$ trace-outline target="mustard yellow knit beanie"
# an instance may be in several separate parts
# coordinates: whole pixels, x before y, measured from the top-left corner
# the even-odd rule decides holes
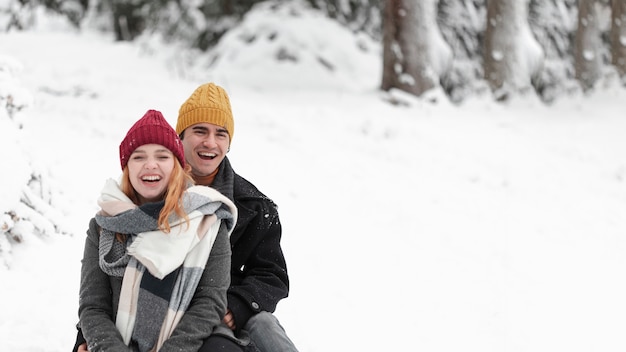
[[[234,133],[234,121],[229,98],[225,90],[221,87],[213,83],[207,83],[198,87],[186,101],[181,105],[176,126],[176,132],[179,134],[190,126],[199,123],[209,123],[224,127],[229,133],[231,144]]]

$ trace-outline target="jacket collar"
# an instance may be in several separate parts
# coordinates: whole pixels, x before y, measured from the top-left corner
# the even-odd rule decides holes
[[[231,200],[236,206],[238,210],[238,216],[234,231],[231,236],[231,243],[237,242],[242,233],[237,229],[244,227],[257,215],[256,211],[245,206],[243,200],[250,197],[254,198],[259,197],[258,192],[246,181],[243,178],[236,174],[226,156],[220,165],[219,170],[211,186]]]

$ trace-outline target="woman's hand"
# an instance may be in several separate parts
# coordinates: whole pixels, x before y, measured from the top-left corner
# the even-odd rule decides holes
[[[230,309],[228,309],[224,317],[223,321],[231,330],[235,330],[236,328],[234,317]],[[79,348],[79,352],[81,352],[80,350]]]
[[[77,350],[77,352],[88,352],[87,345],[88,344],[84,343],[80,345],[79,346]]]

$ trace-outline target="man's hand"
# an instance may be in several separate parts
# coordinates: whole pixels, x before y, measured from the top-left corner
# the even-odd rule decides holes
[[[231,330],[235,330],[236,328],[234,317],[230,309],[228,309],[223,320],[223,321]],[[81,352],[80,350],[79,348],[79,352]]]
[[[79,346],[77,350],[77,352],[88,352],[87,345],[88,344],[84,343],[80,345]]]

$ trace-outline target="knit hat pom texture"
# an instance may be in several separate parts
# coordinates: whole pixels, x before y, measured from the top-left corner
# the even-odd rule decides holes
[[[122,171],[127,164],[131,154],[140,146],[148,144],[158,144],[163,146],[170,150],[179,161],[182,166],[185,166],[184,150],[180,139],[178,135],[168,122],[166,121],[161,112],[154,110],[148,110],[143,117],[132,126],[119,146],[120,160]]]

